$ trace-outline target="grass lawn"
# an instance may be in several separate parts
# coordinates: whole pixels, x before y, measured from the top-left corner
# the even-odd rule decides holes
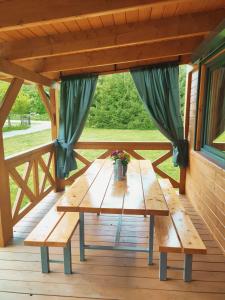
[[[80,140],[85,141],[168,141],[159,131],[155,130],[128,130],[106,129],[100,129],[86,128],[81,136]],[[41,132],[25,135],[16,136],[11,138],[4,139],[5,155],[7,156],[31,149],[40,145],[42,145],[51,141],[51,137],[50,130],[46,130]],[[170,157],[167,161],[160,165],[160,168],[176,179],[180,178],[179,177],[179,168],[174,168]],[[154,160],[166,152],[164,151],[155,151],[137,151],[147,159]],[[98,156],[103,151],[99,150],[82,150],[79,152],[90,160],[92,160]],[[11,191],[12,201],[13,203],[16,193],[16,187],[11,180]],[[29,185],[32,186],[32,180]],[[21,167],[21,172],[23,170]]]
[[[15,125],[11,126],[4,126],[3,128],[3,132],[8,132],[16,130],[24,130],[29,128],[31,126],[27,125]]]

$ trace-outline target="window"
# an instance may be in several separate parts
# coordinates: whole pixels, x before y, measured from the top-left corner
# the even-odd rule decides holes
[[[206,72],[205,100],[203,116],[202,145],[202,148],[207,154],[213,158],[220,164],[225,168],[225,54],[224,54],[209,62],[211,63],[206,64],[207,69]]]

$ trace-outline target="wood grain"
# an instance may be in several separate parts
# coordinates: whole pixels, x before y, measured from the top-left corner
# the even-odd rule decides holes
[[[186,212],[177,195],[170,183],[167,179],[160,179],[160,185],[163,191],[170,213],[183,248],[183,252],[187,254],[192,254],[197,253],[206,254],[207,251],[205,246],[190,218]]]
[[[166,216],[162,217],[158,215],[155,219],[155,229],[157,237],[159,248],[159,252],[179,253],[182,252],[182,247],[180,243],[179,238],[177,235],[176,230],[173,224],[172,220],[170,216]]]
[[[45,241],[45,245],[49,246],[58,247],[65,247],[68,243],[68,242],[71,238],[76,228],[79,223],[79,213],[70,212],[66,212],[62,217],[58,223],[54,228],[54,229]]]
[[[100,171],[104,164],[104,160],[96,160],[87,170],[80,178],[78,178],[66,192],[65,194],[59,202],[57,208],[60,211],[76,211],[76,209],[81,203],[87,193],[91,187],[96,177]]]
[[[150,161],[144,160],[142,160],[141,162],[140,160],[141,176],[143,188],[143,191],[145,199],[146,210],[146,214],[164,215],[168,215],[169,213],[162,190],[161,189]]]
[[[125,195],[124,200],[124,206],[123,213],[126,214],[142,214],[144,215],[146,213],[145,200],[143,192],[142,181],[140,170],[140,161],[138,160],[132,160],[128,166],[127,176],[126,180],[127,186]]]

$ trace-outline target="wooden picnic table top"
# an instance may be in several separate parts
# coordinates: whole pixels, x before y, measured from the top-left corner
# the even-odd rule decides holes
[[[57,211],[84,212],[99,213],[144,215],[168,215],[169,211],[155,173],[151,163],[149,160],[131,160],[128,166],[126,179],[114,182],[113,169],[113,162],[108,159],[96,159],[91,165],[86,171],[86,172],[77,179],[65,193],[57,205]]]

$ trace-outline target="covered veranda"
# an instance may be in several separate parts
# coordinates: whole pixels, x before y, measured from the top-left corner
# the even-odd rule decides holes
[[[66,179],[58,179],[56,175],[56,163],[54,141],[58,136],[59,123],[58,108],[58,85],[62,76],[82,74],[108,74],[128,71],[134,67],[168,63],[191,64],[191,57],[203,40],[214,31],[225,16],[225,1],[192,1],[188,0],[146,1],[66,1],[66,3],[55,1],[37,1],[33,3],[25,1],[0,1],[0,80],[10,81],[10,85],[0,107],[0,123],[1,129],[23,84],[35,84],[51,120],[52,143],[9,157],[5,157],[2,130],[0,132],[0,170],[5,176],[0,176],[0,245],[6,247],[0,249],[0,299],[7,299],[55,299],[137,299],[141,297],[145,299],[224,299],[225,261],[221,245],[220,234],[210,228],[208,216],[199,216],[205,209],[196,211],[186,194],[191,195],[187,190],[186,182],[190,190],[190,180],[186,181],[186,169],[181,167],[179,181],[173,178],[158,166],[172,156],[172,147],[170,142],[104,142],[78,141],[73,148],[77,151],[76,158],[82,162],[83,167]],[[154,264],[150,267],[146,265],[146,255],[142,253],[91,251],[86,262],[79,262],[79,238],[77,230],[72,238],[72,250],[74,275],[64,276],[62,265],[53,265],[51,274],[40,274],[40,260],[39,249],[22,245],[23,241],[41,219],[63,194],[66,187],[87,170],[91,163],[79,150],[90,149],[102,150],[99,158],[106,158],[118,146],[127,151],[136,159],[143,159],[138,151],[164,150],[164,154],[152,162],[154,170],[161,177],[168,178],[174,187],[179,189],[179,196],[207,248],[207,255],[194,255],[193,270],[193,282],[186,284],[182,279],[183,254],[174,253],[169,255],[169,267],[171,279],[161,283],[158,278],[159,256],[157,241],[154,246]],[[97,244],[114,244],[118,220],[118,216],[101,214],[100,216],[91,215],[86,217],[87,241]],[[124,216],[119,240],[122,245],[142,245],[147,243],[147,219],[141,216]],[[190,84],[193,79],[197,81],[195,72],[199,66],[194,65],[187,78],[186,105],[184,124],[184,138],[192,137],[191,110],[192,97],[195,92]],[[12,208],[11,203],[9,178],[13,179],[18,187],[18,192]],[[60,249],[50,249],[53,258],[58,259],[62,254]],[[33,177],[33,190],[28,186],[29,176]],[[23,175],[18,172],[19,166],[25,166]],[[25,195],[30,200],[25,207],[23,200]]]

